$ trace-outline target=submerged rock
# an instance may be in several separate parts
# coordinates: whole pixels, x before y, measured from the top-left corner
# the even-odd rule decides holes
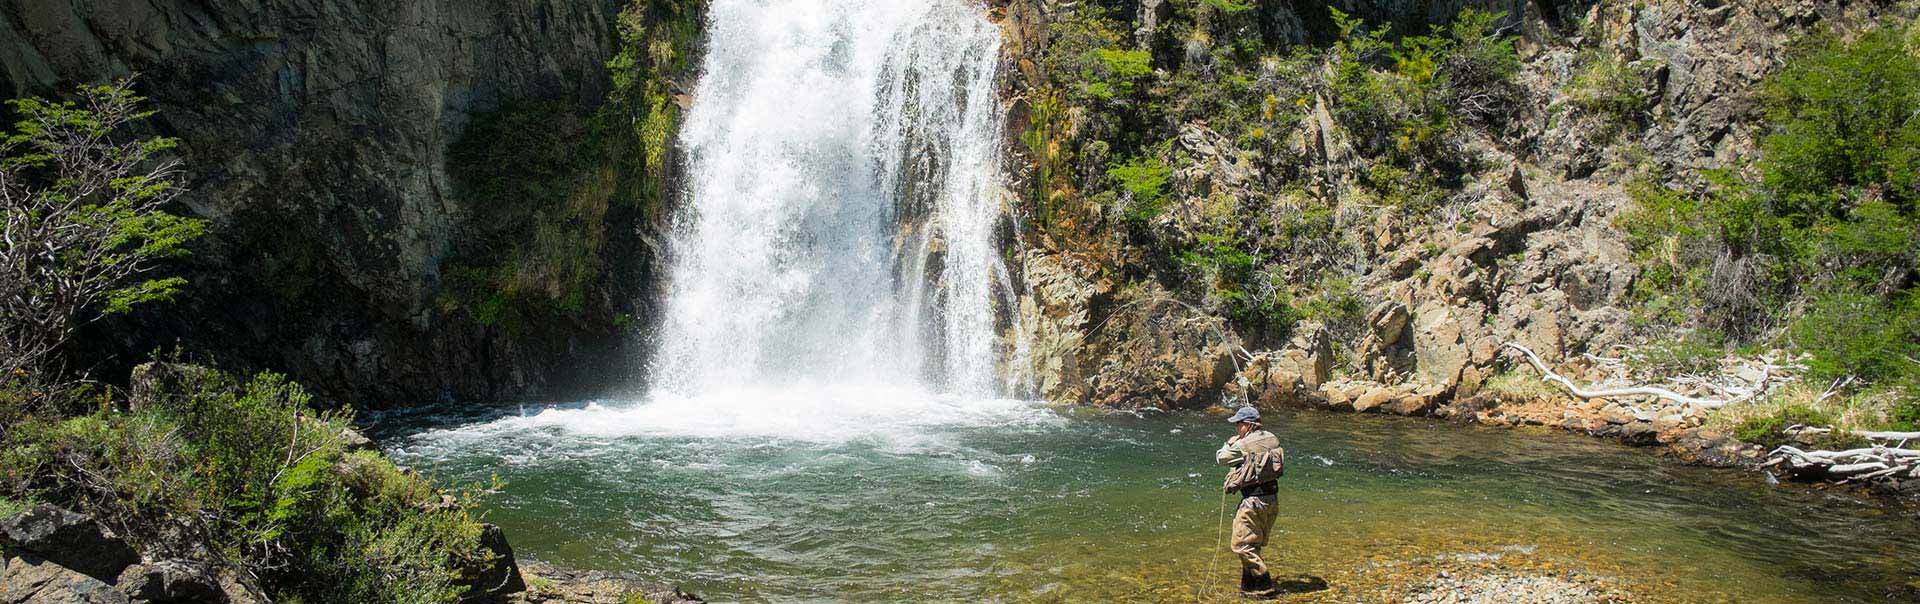
[[[509,597],[504,601],[513,604],[625,604],[639,599],[655,604],[687,604],[705,602],[700,598],[676,588],[666,588],[648,585],[634,574],[592,571],[575,571],[536,561],[526,561],[525,566],[531,585],[527,591]]]

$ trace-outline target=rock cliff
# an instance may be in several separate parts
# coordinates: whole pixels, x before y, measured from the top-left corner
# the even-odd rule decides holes
[[[611,63],[627,47],[665,39],[668,53],[688,54],[687,23],[698,23],[698,2],[628,5],[621,0],[254,1],[8,0],[0,3],[0,96],[61,95],[81,84],[131,76],[156,111],[151,128],[181,140],[180,152],[191,172],[185,212],[211,221],[208,235],[178,268],[191,283],[183,298],[95,325],[74,347],[73,366],[102,375],[124,375],[127,365],[173,347],[217,356],[222,364],[286,371],[340,401],[375,406],[428,402],[557,396],[625,372],[635,316],[644,317],[662,190],[671,189],[665,136],[647,142],[639,128],[618,127],[674,108],[641,100],[612,117],[623,66],[644,78],[684,68],[684,59],[634,66]]]
[[[1008,32],[1007,74],[1022,208],[1034,232],[1023,262],[1028,292],[1019,308],[1037,390],[1049,400],[1121,407],[1203,407],[1246,397],[1268,404],[1300,402],[1424,415],[1470,397],[1493,375],[1524,367],[1501,348],[1515,341],[1579,372],[1588,354],[1651,336],[1635,320],[1633,288],[1641,272],[1617,220],[1637,182],[1699,192],[1707,170],[1742,168],[1763,128],[1754,97],[1795,39],[1819,28],[1868,23],[1892,8],[1875,2],[1760,1],[1332,3],[1142,0],[1086,6],[1013,0],[996,4]],[[1448,51],[1394,50],[1384,82],[1412,82],[1384,98],[1356,88],[1353,64],[1383,61],[1395,37],[1430,30]],[[1447,31],[1467,8],[1497,12],[1484,36]],[[1472,88],[1477,71],[1500,71],[1504,52],[1517,60],[1499,83]],[[1422,88],[1422,78],[1450,72],[1454,88]],[[1370,131],[1378,119],[1406,119],[1390,130]],[[1449,107],[1420,110],[1427,93]]]

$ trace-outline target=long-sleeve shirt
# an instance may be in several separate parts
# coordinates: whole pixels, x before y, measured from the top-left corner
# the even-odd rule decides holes
[[[1272,450],[1278,446],[1278,438],[1270,432],[1264,430],[1256,429],[1243,436],[1236,436],[1228,439],[1216,452],[1216,463],[1221,466],[1234,467],[1243,463],[1249,451],[1256,452],[1264,452]]]

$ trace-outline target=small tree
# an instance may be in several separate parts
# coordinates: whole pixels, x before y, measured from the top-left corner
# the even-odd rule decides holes
[[[166,137],[124,137],[121,130],[153,113],[139,109],[142,100],[125,80],[112,84],[80,88],[77,101],[9,100],[20,118],[14,132],[0,135],[0,210],[4,210],[4,225],[0,225],[0,372],[39,379],[50,373],[52,356],[76,328],[142,303],[169,298],[185,283],[180,277],[150,278],[158,260],[185,254],[185,244],[203,233],[204,221],[169,214],[162,209],[180,193],[181,162],[159,156],[178,142]]]

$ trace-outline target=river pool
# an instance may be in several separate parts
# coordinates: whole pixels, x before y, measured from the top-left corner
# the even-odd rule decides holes
[[[1020,401],[926,400],[901,410],[883,403],[836,405],[776,399],[762,406],[705,409],[691,401],[570,404],[451,415],[430,411],[372,417],[382,444],[401,462],[455,483],[503,479],[505,487],[485,499],[488,520],[504,527],[519,554],[575,568],[630,572],[662,584],[677,584],[716,601],[1222,601],[1237,576],[1232,559],[1218,551],[1221,471],[1211,466],[1211,452],[1231,430],[1219,419],[1199,414],[1126,415],[1060,411]],[[1920,522],[1849,495],[1768,485],[1758,473],[1683,466],[1642,450],[1558,432],[1496,429],[1416,419],[1303,411],[1270,413],[1268,422],[1290,452],[1270,559],[1281,577],[1324,579],[1329,587],[1289,596],[1290,601],[1392,601],[1407,584],[1463,564],[1599,578],[1640,602],[1876,602],[1912,600],[1920,567]]]

